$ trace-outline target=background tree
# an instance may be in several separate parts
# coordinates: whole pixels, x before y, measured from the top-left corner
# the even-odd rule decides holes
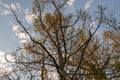
[[[110,53],[111,61],[111,68],[110,68],[114,74],[110,77],[112,78],[119,79],[120,77],[120,71],[119,73],[120,66],[119,61],[120,57],[119,52],[120,54],[120,44],[119,46],[120,42],[120,29],[119,20],[117,20],[117,19],[113,13],[112,13],[109,18],[105,18],[105,22],[109,27],[110,28],[106,28],[108,29],[103,32],[103,37],[106,43],[107,47],[108,47],[110,52],[108,53]]]
[[[32,31],[26,28],[17,16],[16,12],[12,10],[13,13],[17,22],[22,28],[25,33],[29,36],[29,38],[28,42],[24,43],[22,48],[15,52],[13,54],[15,61],[13,62],[14,64],[15,62],[13,71],[7,74],[6,73],[0,78],[6,78],[6,76],[8,80],[14,79],[17,80],[21,80],[21,76],[22,74],[28,76],[24,79],[33,80],[40,80],[38,79],[47,80],[54,80],[54,76],[56,76],[55,80],[57,79],[60,80],[80,80],[85,79],[92,80],[90,79],[97,80],[104,80],[116,78],[116,79],[119,78],[119,72],[116,67],[118,67],[119,61],[119,57],[115,51],[115,46],[111,46],[111,40],[107,41],[109,37],[106,35],[110,34],[113,35],[111,32],[104,32],[104,37],[105,41],[100,41],[99,36],[100,35],[96,35],[96,33],[101,26],[101,25],[108,26],[108,19],[109,19],[104,13],[106,8],[102,7],[103,6],[98,6],[98,9],[94,16],[90,16],[86,11],[80,10],[76,11],[76,13],[68,13],[66,12],[67,8],[67,1],[69,0],[34,0],[33,3],[34,5],[32,10],[32,14],[34,14],[33,20]],[[95,23],[95,26],[92,24]]]

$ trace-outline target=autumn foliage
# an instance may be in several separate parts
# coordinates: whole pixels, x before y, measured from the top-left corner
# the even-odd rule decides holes
[[[81,10],[75,12],[77,13],[74,14],[65,12],[68,0],[60,0],[62,1],[54,0],[34,0],[34,5],[32,11],[32,13],[37,16],[33,18],[33,23],[32,27],[33,29],[34,35],[22,24],[18,18],[16,12],[12,11],[16,19],[16,20],[22,28],[25,33],[27,33],[30,38],[29,42],[24,43],[22,48],[15,53],[13,53],[17,55],[15,57],[16,61],[14,62],[16,66],[11,74],[17,74],[13,76],[16,80],[21,80],[16,78],[18,77],[19,78],[20,71],[25,72],[31,74],[26,78],[29,80],[83,80],[81,79],[90,80],[103,80],[120,79],[120,62],[119,64],[120,56],[119,57],[120,49],[120,41],[120,36],[119,34],[112,31],[111,29],[102,31],[103,34],[99,35],[95,33],[99,32],[99,28],[101,28],[101,25],[108,26],[108,21],[106,22],[107,18],[105,14],[105,8],[101,6],[98,6],[98,9],[95,16],[90,16],[88,12]],[[91,24],[94,22],[98,23],[96,25],[91,27]],[[53,10],[51,11],[47,10],[48,6]],[[100,40],[100,36],[102,36],[102,40]],[[54,78],[53,74],[54,76],[55,74],[56,78]],[[9,77],[9,74],[6,76]],[[20,69],[21,67],[22,65],[22,69]]]

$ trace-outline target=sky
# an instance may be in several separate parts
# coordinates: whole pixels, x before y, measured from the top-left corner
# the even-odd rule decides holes
[[[5,51],[13,51],[18,47],[21,45],[19,44],[23,42],[26,40],[21,40],[20,36],[18,36],[15,32],[15,30],[13,30],[13,26],[17,25],[16,24],[14,17],[12,16],[10,10],[9,12],[9,7],[10,7],[16,10],[17,11],[17,15],[21,15],[20,16],[24,22],[25,24],[26,22],[28,26],[30,22],[31,24],[31,20],[32,21],[30,16],[34,16],[32,15],[30,15],[30,11],[33,5],[32,2],[32,0],[0,0],[0,50]],[[98,5],[100,4],[104,5],[108,7],[108,11],[115,11],[116,13],[120,13],[119,6],[120,8],[119,2],[120,4],[120,0],[71,0],[67,3],[70,5],[71,9],[71,11],[74,11],[74,9],[80,9],[80,8],[87,11],[88,12],[92,14],[97,8]],[[22,33],[21,35],[23,35]]]
[[[10,9],[10,8],[14,9],[17,13],[17,14],[22,21],[28,26],[31,25],[32,20],[32,16],[35,16],[31,14],[30,13],[31,9],[33,5],[32,2],[32,0],[0,0],[0,55],[2,54],[2,55],[8,52],[14,51],[22,44],[20,43],[26,42],[26,38],[27,40],[28,38],[25,33],[21,33],[19,30],[19,26],[17,25],[13,15],[11,14]],[[74,11],[76,9],[82,9],[90,13],[91,14],[93,14],[97,9],[97,7],[99,4],[104,6],[108,7],[108,11],[113,12],[115,11],[115,14],[118,15],[119,15],[120,11],[119,9],[120,7],[120,0],[69,0],[67,3],[71,9],[71,11]],[[3,62],[5,62],[1,56],[0,57],[0,61],[2,58]]]

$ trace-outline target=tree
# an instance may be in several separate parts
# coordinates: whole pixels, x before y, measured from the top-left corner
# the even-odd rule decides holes
[[[109,28],[103,32],[103,36],[107,46],[108,47],[110,52],[108,53],[110,53],[111,61],[112,61],[111,64],[111,70],[109,71],[112,71],[114,73],[111,77],[111,78],[118,79],[120,78],[120,74],[119,69],[120,71],[120,66],[119,61],[120,57],[119,52],[120,54],[120,44],[119,46],[120,42],[119,43],[120,39],[119,36],[120,38],[120,29],[119,22],[116,17],[113,17],[116,15],[112,14],[111,15],[110,17],[105,19],[105,23],[109,26]]]
[[[114,65],[114,63],[115,62],[110,60],[114,60],[114,56],[119,58],[119,56],[110,54],[116,50],[112,49],[115,47],[107,48],[109,47],[111,43],[107,44],[106,45],[106,41],[101,41],[100,42],[99,37],[96,33],[103,23],[104,27],[105,26],[107,22],[108,17],[106,17],[104,13],[106,8],[102,7],[103,6],[98,6],[98,10],[96,14],[94,16],[90,16],[86,11],[80,10],[76,11],[76,13],[67,13],[66,11],[67,1],[69,0],[33,0],[34,6],[32,10],[32,14],[34,14],[33,20],[33,24],[32,28],[34,32],[34,35],[27,29],[19,19],[17,16],[16,12],[12,10],[13,13],[17,22],[22,28],[25,33],[29,36],[29,38],[28,42],[24,43],[22,48],[21,48],[13,54],[15,59],[16,60],[12,63],[15,63],[15,67],[13,70],[13,72],[2,77],[3,78],[7,77],[8,79],[9,80],[14,79],[18,80],[22,79],[20,74],[26,74],[27,72],[27,76],[26,80],[40,80],[38,79],[47,80],[53,80],[53,74],[56,76],[58,80],[80,80],[85,79],[92,80],[90,79],[101,80],[105,80],[109,79],[116,78],[117,74],[119,77],[119,72],[116,72],[116,68],[113,67],[119,67],[115,65],[115,64],[119,62],[120,61],[116,59],[117,61]],[[52,10],[50,11],[46,8],[50,7]],[[92,24],[95,23],[96,27]]]

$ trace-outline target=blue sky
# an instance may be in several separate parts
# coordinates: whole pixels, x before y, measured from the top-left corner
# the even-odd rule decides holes
[[[32,0],[0,0],[0,51],[5,51],[3,52],[9,51],[7,50],[13,51],[19,47],[20,43],[25,40],[23,39],[18,38],[21,37],[17,35],[14,30],[16,30],[17,26],[15,25],[16,23],[14,19],[14,18],[9,11],[9,7],[10,7],[14,8],[17,12],[18,15],[22,17],[21,18],[24,22],[27,25],[31,24],[30,13],[29,13],[32,7]],[[117,15],[120,13],[120,0],[69,0],[72,2],[68,2],[68,3],[72,9],[70,10],[77,9],[75,8],[79,9],[81,8],[92,14],[93,14],[93,12],[97,9],[97,5],[101,4],[108,7],[108,11],[115,11]],[[13,29],[13,26],[15,26],[16,28]]]

